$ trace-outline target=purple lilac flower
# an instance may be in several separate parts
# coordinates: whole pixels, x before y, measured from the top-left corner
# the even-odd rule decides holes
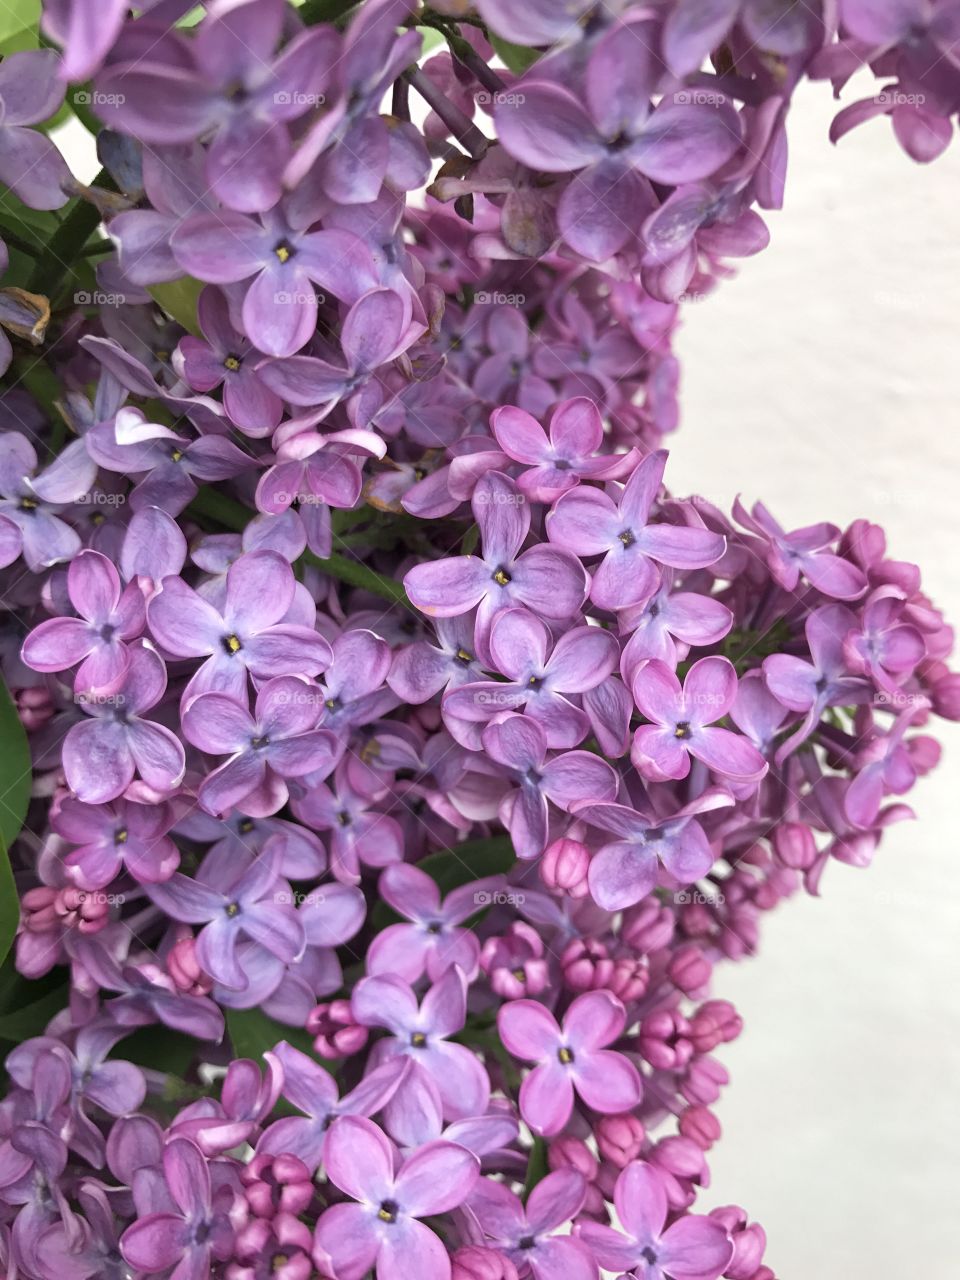
[[[90,550],[82,552],[71,561],[67,573],[67,589],[70,602],[80,616],[51,618],[32,630],[22,648],[22,660],[37,671],[58,672],[79,663],[75,680],[79,688],[108,691],[121,682],[129,669],[130,657],[125,642],[136,638],[142,633],[145,623],[144,597],[136,583],[131,583],[124,589],[116,569],[107,557]]]
[[[468,981],[474,981],[479,965],[480,945],[473,930],[459,927],[493,901],[494,895],[506,886],[503,877],[483,877],[454,890],[442,900],[436,884],[426,873],[411,865],[400,863],[383,870],[378,883],[378,893],[391,907],[409,922],[390,925],[376,936],[367,952],[367,972],[372,975],[393,974],[414,985],[426,971],[431,983],[438,982],[450,965],[457,965]]]
[[[619,838],[603,843],[591,860],[588,875],[589,890],[595,902],[605,910],[616,911],[633,905],[650,893],[657,883],[659,862],[681,884],[693,883],[706,875],[715,861],[715,855],[701,825],[696,819],[699,814],[733,804],[733,796],[719,789],[709,788],[670,817],[658,818],[625,804],[588,805],[576,810],[578,818]]]
[[[518,788],[507,795],[501,807],[501,817],[511,834],[517,856],[522,859],[536,858],[548,842],[550,803],[567,812],[586,804],[612,800],[616,794],[617,778],[610,765],[588,751],[570,751],[547,758],[547,739],[544,730],[529,716],[511,714],[485,728],[482,738],[483,748],[490,758],[510,771]]]
[[[249,340],[258,349],[276,358],[294,355],[314,335],[318,322],[318,288],[349,304],[380,284],[372,258],[363,240],[349,232],[333,229],[307,232],[291,223],[281,205],[255,219],[237,212],[198,214],[181,223],[171,237],[171,248],[183,271],[213,284],[235,284],[250,280],[242,301],[242,323]]]
[[[119,798],[138,772],[146,785],[160,794],[173,792],[182,782],[185,770],[184,749],[178,737],[170,730],[142,716],[161,701],[166,689],[166,670],[155,650],[142,645],[129,650],[129,664],[126,674],[109,695],[78,689],[74,698],[89,718],[70,727],[63,744],[63,766],[68,784],[79,799],[89,804],[102,804]]]
[[[466,1018],[466,989],[463,972],[452,966],[427,990],[419,1004],[409,984],[393,974],[364,978],[356,985],[351,1002],[354,1015],[362,1025],[387,1028],[391,1035],[376,1042],[369,1060],[374,1067],[396,1057],[409,1057],[415,1072],[425,1072],[441,1097],[444,1118],[454,1120],[482,1115],[486,1110],[490,1089],[488,1077],[482,1063],[469,1048],[450,1041],[450,1037],[462,1029]],[[402,1083],[392,1104],[402,1110],[412,1082],[408,1076]]]
[[[238,701],[245,701],[248,673],[259,680],[290,674],[310,676],[324,670],[332,658],[329,643],[310,628],[283,622],[294,602],[296,581],[289,563],[272,551],[255,551],[240,556],[227,571],[225,601],[222,614],[178,577],[166,577],[148,607],[148,622],[155,639],[167,651],[178,656],[205,659],[184,690],[184,704],[201,692],[221,692]]]
[[[0,457],[0,514],[17,526],[21,535],[24,560],[31,572],[37,573],[54,564],[72,559],[81,548],[79,536],[58,514],[64,505],[74,502],[92,488],[96,473],[96,465],[87,453],[84,442],[78,439],[67,446],[44,471],[36,475],[38,464],[36,452],[25,436],[15,432],[3,434],[3,448]]]
[[[484,1180],[470,1198],[469,1205],[487,1239],[503,1251],[519,1272],[528,1269],[534,1280],[596,1280],[597,1268],[590,1250],[577,1235],[568,1234],[561,1229],[579,1214],[586,1198],[587,1184],[582,1174],[572,1168],[563,1168],[550,1173],[533,1187],[526,1204],[504,1184]]]
[[[223,815],[235,806],[255,817],[266,817],[280,810],[289,798],[285,779],[332,769],[335,759],[336,741],[332,733],[316,727],[320,712],[321,698],[319,687],[304,679],[290,675],[267,681],[258,689],[254,714],[226,694],[203,693],[188,702],[182,713],[183,732],[188,741],[209,755],[229,755],[230,759],[206,776],[197,795],[202,808],[213,815]]]
[[[195,879],[176,873],[166,882],[147,887],[151,899],[174,919],[190,924],[203,926],[197,938],[197,955],[204,970],[217,981],[228,987],[244,991],[249,981],[238,959],[238,948],[241,938],[248,937],[283,962],[290,963],[302,954],[306,941],[303,923],[292,905],[292,893],[278,873],[279,855],[277,849],[267,849],[238,875],[221,866],[200,869]]]
[[[733,1244],[721,1223],[703,1215],[684,1215],[666,1227],[670,1205],[663,1175],[651,1164],[633,1161],[622,1170],[614,1188],[614,1203],[623,1232],[601,1223],[585,1221],[579,1227],[580,1237],[591,1250],[602,1268],[615,1272],[632,1270],[646,1280],[719,1280],[733,1256]]]
[[[279,424],[283,415],[282,401],[269,388],[260,376],[257,366],[264,358],[244,335],[238,333],[231,322],[228,305],[223,292],[211,286],[202,290],[198,304],[198,322],[203,339],[188,335],[181,339],[178,350],[184,378],[193,390],[207,393],[222,385],[224,407],[232,422],[247,435],[256,438],[269,435]]]
[[[496,669],[508,678],[508,682],[480,681],[464,684],[446,695],[443,702],[444,715],[481,723],[510,710],[522,710],[542,727],[549,748],[568,748],[579,744],[589,733],[588,717],[566,696],[579,694],[600,685],[615,669],[620,650],[613,636],[597,627],[583,626],[566,631],[551,649],[551,637],[546,625],[526,609],[505,609],[494,618],[489,643],[491,659]]]
[[[11,189],[30,209],[57,209],[66,203],[72,176],[60,152],[44,132],[26,127],[46,121],[56,114],[63,101],[66,84],[58,76],[60,59],[54,51],[37,49],[7,54],[0,68],[0,182]]]
[[[321,782],[312,783],[304,794],[295,798],[291,806],[298,820],[315,831],[329,831],[331,867],[337,878],[349,884],[360,882],[360,864],[379,867],[401,860],[403,852],[403,835],[397,820],[375,807],[383,798],[383,793],[374,797],[358,791],[350,784],[348,761],[337,766],[332,788]]]
[[[168,833],[174,822],[174,816],[169,804],[138,804],[121,798],[106,804],[92,805],[67,797],[51,816],[51,828],[64,840],[76,846],[62,860],[67,877],[82,889],[93,890],[104,888],[112,882],[124,865],[140,883],[166,880],[176,870],[180,859],[179,851]]]
[[[510,458],[526,466],[518,478],[519,489],[533,501],[549,503],[585,479],[603,480],[617,479],[630,474],[637,461],[635,454],[597,455],[604,439],[602,418],[596,405],[583,396],[560,403],[552,414],[548,435],[536,419],[522,409],[511,406],[497,408],[491,416],[491,427],[498,442]]]
[[[125,1231],[121,1241],[121,1250],[127,1263],[139,1271],[152,1274],[172,1268],[176,1280],[199,1280],[208,1275],[212,1258],[222,1261],[230,1256],[233,1234],[227,1214],[216,1202],[210,1168],[195,1144],[186,1138],[174,1137],[164,1146],[162,1159],[163,1179],[158,1183],[144,1179],[135,1190],[139,1219]]]
[[[404,702],[418,705],[449,689],[455,689],[481,676],[482,670],[473,651],[474,626],[469,616],[437,618],[432,621],[437,643],[419,639],[395,651],[387,678],[388,685]]]
[[[634,698],[640,711],[652,723],[639,727],[634,736],[631,759],[643,776],[657,780],[686,777],[689,772],[691,755],[724,777],[747,782],[759,780],[767,770],[767,763],[753,745],[741,736],[713,725],[728,714],[736,698],[738,683],[734,667],[726,658],[708,657],[696,661],[688,671],[682,686],[673,671],[659,660],[649,660],[637,672],[633,687]]]
[[[457,617],[479,606],[476,621],[476,642],[479,655],[486,660],[489,655],[488,640],[493,617],[500,609],[513,605],[524,605],[550,620],[560,621],[573,617],[583,603],[587,578],[579,562],[567,551],[541,545],[520,552],[532,523],[529,505],[511,478],[495,472],[485,475],[476,486],[472,501],[473,514],[481,532],[482,556],[450,557],[416,566],[405,575],[404,586],[413,604],[434,617]]]
[[[733,105],[719,92],[709,104],[688,101],[688,94],[665,94],[654,110],[652,101],[660,74],[655,24],[642,14],[632,21],[615,24],[595,45],[585,70],[585,105],[572,91],[550,81],[526,80],[522,94],[500,101],[494,114],[499,136],[510,154],[532,168],[550,173],[580,172],[564,191],[557,211],[559,228],[573,248],[593,261],[602,262],[626,244],[638,222],[637,210],[651,211],[655,203],[647,180],[672,185],[708,178],[735,154],[741,143],[740,122]]]
[[[564,1017],[562,1027],[543,1005],[533,1000],[516,1000],[501,1007],[497,1026],[506,1049],[520,1060],[537,1064],[524,1080],[519,1097],[522,1116],[535,1132],[550,1136],[563,1130],[573,1111],[576,1092],[587,1107],[604,1115],[629,1111],[641,1101],[642,1080],[630,1059],[607,1047],[619,1039],[626,1027],[626,1012],[621,1002],[608,991],[592,991],[576,997]]]
[[[839,531],[834,525],[820,524],[786,533],[762,503],[756,503],[749,513],[737,500],[734,507],[735,518],[763,542],[766,560],[772,576],[785,590],[792,591],[796,589],[801,573],[823,594],[841,600],[855,599],[863,594],[867,586],[866,577],[857,566],[827,550],[839,537]]]
[[[547,530],[551,543],[582,556],[604,555],[601,564],[593,573],[590,597],[599,607],[616,610],[643,603],[658,589],[660,578],[655,562],[681,568],[699,568],[716,562],[725,550],[724,538],[704,528],[649,523],[650,511],[660,490],[667,454],[661,451],[648,457],[638,466],[624,488],[618,503],[601,490],[580,486],[559,498],[547,518]]]
[[[230,208],[250,213],[272,208],[282,195],[282,174],[292,149],[288,125],[318,103],[335,55],[335,37],[325,26],[299,33],[275,59],[274,53],[282,34],[286,8],[282,0],[240,0],[214,6],[189,43],[158,42],[134,61],[111,66],[97,79],[102,114],[107,123],[151,144],[185,143],[210,135],[205,170],[214,194]]]
[[[369,1116],[382,1109],[395,1093],[408,1070],[408,1062],[403,1059],[394,1059],[368,1072],[357,1086],[339,1098],[336,1083],[329,1071],[284,1041],[277,1046],[276,1055],[283,1068],[282,1096],[305,1115],[281,1117],[267,1128],[257,1145],[258,1154],[292,1154],[301,1159],[310,1171],[314,1171],[321,1163],[325,1138],[332,1122],[342,1116]]]
[[[620,612],[619,619],[622,632],[631,635],[621,654],[621,670],[627,683],[631,684],[641,662],[655,657],[672,667],[693,647],[706,647],[714,644],[728,634],[733,624],[734,615],[726,605],[710,596],[693,591],[673,591],[675,574],[669,569],[663,569],[660,589],[644,604]]]
[[[460,1206],[468,1198],[479,1177],[479,1160],[463,1147],[445,1141],[428,1142],[396,1168],[395,1149],[381,1129],[365,1118],[350,1116],[339,1118],[331,1127],[325,1144],[324,1161],[330,1181],[357,1203],[334,1205],[321,1215],[316,1228],[316,1243],[332,1261],[337,1276],[345,1280],[358,1280],[374,1267],[378,1280],[399,1280],[412,1269],[422,1276],[449,1277],[450,1265],[446,1249],[439,1237],[418,1219],[445,1213]]]

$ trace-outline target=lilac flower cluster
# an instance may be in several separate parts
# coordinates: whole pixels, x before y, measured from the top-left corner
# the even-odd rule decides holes
[[[0,829],[21,901],[13,961],[0,976],[10,1089],[0,1105],[0,1264],[29,1280],[158,1275],[174,1280],[357,1279],[590,1280],[606,1270],[649,1280],[772,1280],[762,1231],[738,1205],[702,1210],[725,1070],[714,1053],[742,1030],[735,1008],[711,994],[715,965],[756,951],[760,916],[801,887],[815,894],[830,862],[867,866],[887,825],[912,815],[901,798],[938,760],[931,715],[960,718],[960,679],[946,667],[954,638],[910,565],[889,559],[882,530],[865,520],[787,531],[761,503],[724,512],[665,490],[662,438],[676,426],[677,363],[670,348],[681,302],[767,241],[757,210],[780,203],[788,96],[801,76],[850,58],[924,81],[918,32],[949,61],[951,5],[841,4],[843,41],[817,6],[663,3],[363,0],[211,0],[197,24],[186,1],[45,0],[42,31],[64,49],[16,52],[0,63],[0,178],[21,205],[0,208],[13,281],[0,292],[0,360],[13,377],[0,396],[0,656],[10,739],[24,742],[24,778],[0,776]],[[74,107],[91,107],[104,173],[89,189],[76,182],[42,128],[70,86]],[[898,137],[921,159],[920,122],[893,111]],[[447,45],[421,62],[425,35]]]

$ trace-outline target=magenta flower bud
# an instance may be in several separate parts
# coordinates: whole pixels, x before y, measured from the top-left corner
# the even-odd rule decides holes
[[[494,1248],[478,1246],[469,1246],[458,1250],[451,1258],[451,1280],[517,1280],[517,1269],[507,1255]]]
[[[706,986],[712,974],[712,966],[698,946],[691,944],[680,947],[671,957],[667,971],[669,979],[686,995],[692,995]]]
[[[737,1206],[722,1206],[710,1212],[709,1217],[718,1222],[727,1232],[734,1245],[734,1255],[724,1274],[729,1280],[757,1280],[766,1246],[766,1234],[759,1224],[749,1224],[746,1213]]]
[[[645,1130],[640,1120],[631,1113],[601,1117],[593,1129],[600,1154],[606,1160],[621,1169],[638,1157],[645,1141]]]
[[[572,898],[582,898],[588,894],[587,876],[590,860],[589,850],[581,842],[567,838],[561,838],[551,843],[545,851],[540,863],[540,875],[547,888],[566,893]]]
[[[727,1043],[737,1038],[742,1030],[743,1022],[733,1005],[724,1000],[714,1000],[706,1003],[697,1010],[689,1021],[689,1037],[697,1053],[708,1053],[722,1043]]]
[[[675,929],[675,916],[666,906],[651,898],[625,913],[620,936],[631,948],[639,952],[648,954],[662,949],[669,945]]]
[[[486,975],[494,992],[503,998],[512,1000],[537,995],[546,988],[549,980],[548,962],[543,958],[543,942],[534,928],[523,921],[514,921],[504,935],[488,939],[481,950],[480,967]]]
[[[314,1046],[316,1052],[327,1059],[346,1057],[363,1049],[369,1037],[369,1030],[355,1021],[350,1000],[339,1000],[328,1003],[318,1004],[307,1017],[306,1030],[315,1037]]]
[[[18,717],[28,733],[36,732],[51,720],[54,714],[54,704],[49,690],[43,686],[35,686],[17,690],[14,695]]]
[[[590,1183],[596,1178],[599,1168],[597,1159],[581,1139],[569,1135],[558,1139],[550,1144],[547,1155],[549,1167],[553,1170],[572,1168],[582,1175]]]
[[[793,822],[780,824],[774,832],[773,845],[777,856],[784,866],[796,870],[806,870],[812,866],[817,856],[817,850],[812,831],[805,824]]]
[[[563,950],[560,961],[565,984],[574,991],[582,992],[607,988],[614,971],[614,963],[604,945],[595,938],[573,939]]]
[[[179,991],[193,995],[207,995],[213,988],[213,981],[202,969],[197,958],[195,937],[188,935],[178,939],[166,957],[167,970]]]
[[[289,1215],[295,1218],[306,1210],[313,1197],[313,1186],[308,1168],[298,1157],[288,1154],[273,1156],[266,1153],[261,1153],[254,1156],[249,1165],[243,1168],[240,1175],[245,1197],[254,1215],[259,1218],[272,1219],[280,1215]]]
[[[642,958],[620,957],[614,961],[614,969],[606,986],[624,1003],[641,999],[646,992],[649,984],[649,971],[646,963]]]
[[[960,720],[960,673],[948,673],[936,681],[930,690],[934,709],[937,714],[949,720]]]
[[[693,1141],[705,1151],[709,1150],[720,1137],[722,1132],[720,1122],[707,1107],[700,1105],[691,1105],[681,1115],[677,1123],[681,1135]]]
[[[688,1102],[710,1105],[717,1101],[723,1088],[729,1083],[729,1074],[719,1061],[710,1057],[702,1057],[690,1064],[687,1074],[680,1086],[681,1093]]]
[[[89,893],[73,887],[69,887],[60,891],[53,908],[64,927],[77,929],[81,934],[94,934],[104,928],[108,922],[109,908],[105,895],[98,893]]]
[[[26,892],[21,899],[23,929],[32,933],[44,933],[56,930],[61,922],[55,907],[58,897],[58,890],[49,886],[40,886]]]
[[[689,1025],[684,1017],[675,1011],[660,1009],[643,1020],[634,1042],[637,1050],[655,1068],[665,1070],[678,1070],[683,1068],[693,1056],[693,1047],[689,1039]]]
[[[667,1137],[658,1142],[652,1149],[647,1158],[661,1169],[677,1178],[699,1181],[708,1169],[702,1149],[694,1142],[684,1137]]]

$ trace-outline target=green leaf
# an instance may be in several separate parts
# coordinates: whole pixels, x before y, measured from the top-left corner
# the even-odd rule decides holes
[[[488,32],[488,38],[495,52],[500,58],[508,69],[518,74],[526,72],[541,56],[541,50],[514,44],[504,40],[492,33]]]
[[[445,850],[429,855],[417,863],[417,867],[427,873],[437,884],[444,895],[455,889],[480,878],[508,872],[517,860],[511,838],[504,835],[466,842],[452,849]]]
[[[42,1034],[50,1020],[69,1003],[69,986],[65,984],[60,969],[38,980],[28,980],[12,972],[10,984],[4,993],[4,1006],[8,1011],[0,1016],[0,1038],[18,1043]]]
[[[275,1021],[258,1008],[244,1010],[224,1009],[227,1028],[233,1046],[234,1057],[251,1059],[260,1064],[263,1053],[274,1049],[279,1042],[285,1041],[316,1060],[312,1039],[303,1029],[286,1026]],[[327,1066],[322,1060],[317,1059],[321,1066]]]
[[[175,281],[153,285],[148,290],[160,307],[173,319],[194,336],[201,337],[197,315],[197,311],[199,296],[204,286],[202,282],[190,276],[184,276]]]
[[[113,1056],[153,1070],[180,1078],[184,1077],[201,1049],[200,1042],[196,1039],[160,1026],[140,1028],[118,1044]]]
[[[18,37],[25,33],[36,29],[40,17],[41,7],[41,0],[5,0],[0,9],[0,42],[5,43]],[[14,51],[3,48],[4,53]],[[28,47],[35,47],[36,40],[33,45]]]
[[[522,1197],[525,1203],[532,1189],[546,1177],[549,1170],[547,1158],[547,1147],[543,1138],[535,1137],[528,1155],[528,1163],[527,1174],[522,1193]]]
[[[23,826],[29,803],[31,787],[31,760],[25,732],[5,684],[0,679],[0,960],[7,956],[19,922],[19,901],[7,853]]]

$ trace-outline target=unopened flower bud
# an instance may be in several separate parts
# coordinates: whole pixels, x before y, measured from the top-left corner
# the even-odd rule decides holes
[[[812,831],[805,824],[793,822],[781,823],[774,832],[773,845],[778,858],[784,866],[796,870],[806,870],[813,865],[817,856],[817,850]]]
[[[179,938],[168,954],[166,960],[167,970],[179,990],[190,995],[207,995],[212,990],[213,981],[201,968],[197,956],[195,938],[191,935]]]
[[[681,1135],[693,1141],[704,1151],[709,1150],[720,1137],[722,1132],[720,1123],[712,1112],[707,1107],[700,1105],[691,1105],[679,1116],[678,1127]]]
[[[675,986],[685,994],[690,995],[704,988],[709,981],[712,973],[712,967],[700,948],[692,943],[680,947],[672,956],[667,970],[668,976]]]
[[[581,842],[567,838],[561,838],[551,843],[545,851],[540,863],[540,875],[547,888],[568,894],[572,898],[582,898],[588,894],[587,876],[590,860],[589,850]]]
[[[517,1269],[508,1257],[497,1249],[479,1246],[471,1246],[457,1250],[451,1260],[451,1280],[517,1280]]]
[[[599,1166],[596,1158],[583,1141],[574,1137],[568,1136],[559,1138],[550,1144],[547,1155],[549,1167],[553,1170],[571,1168],[578,1172],[590,1183],[597,1175]]]
[[[33,733],[48,723],[54,715],[54,704],[49,690],[42,685],[17,690],[14,696],[18,716],[27,733]]]
[[[369,1036],[369,1030],[356,1022],[349,999],[318,1004],[307,1017],[306,1030],[315,1037],[314,1048],[319,1055],[329,1060],[349,1056],[359,1051],[365,1046]]]
[[[64,927],[73,928],[84,935],[98,932],[105,927],[108,922],[109,909],[105,896],[99,893],[90,893],[74,887],[68,887],[59,892],[54,907],[56,913]]]
[[[645,1130],[639,1119],[630,1113],[604,1116],[596,1124],[594,1130],[599,1152],[603,1158],[621,1169],[638,1157],[645,1141]]]
[[[561,955],[561,966],[565,983],[571,990],[582,992],[606,988],[614,970],[614,965],[605,946],[596,939],[590,938],[578,939],[569,942]]]

